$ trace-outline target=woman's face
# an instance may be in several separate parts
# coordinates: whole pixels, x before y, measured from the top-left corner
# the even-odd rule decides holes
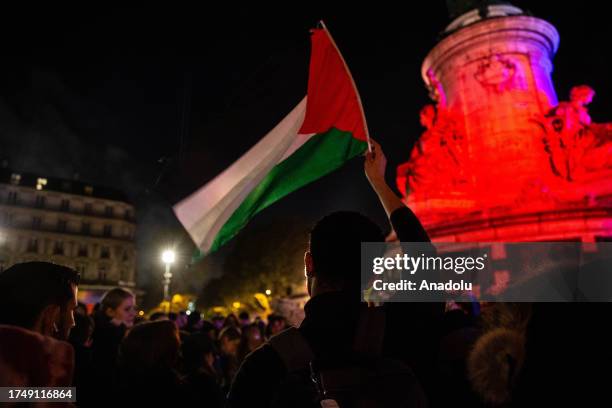
[[[129,327],[133,326],[134,321],[136,313],[135,310],[135,303],[133,297],[129,297],[124,299],[120,305],[115,309],[109,309],[109,316],[113,318],[114,320],[119,321]]]

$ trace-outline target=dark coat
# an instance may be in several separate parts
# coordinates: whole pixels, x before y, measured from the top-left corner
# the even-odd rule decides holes
[[[389,303],[384,306],[386,310],[386,324],[383,355],[407,362],[413,369],[423,385],[428,389],[428,382],[434,379],[431,368],[435,365],[438,341],[437,327],[444,310],[444,304],[415,304]],[[336,355],[352,348],[361,309],[367,307],[354,293],[336,292],[328,292],[316,296],[310,299],[305,306],[305,318],[299,328],[301,333],[318,359]],[[264,344],[245,359],[232,385],[228,398],[228,407],[266,407],[273,406],[287,378],[288,372],[279,355],[270,345]],[[391,216],[391,223],[399,239],[405,242],[430,242],[424,229],[412,211],[406,207],[396,210]],[[298,395],[293,395],[295,401],[303,402],[303,406],[308,406],[308,401]]]

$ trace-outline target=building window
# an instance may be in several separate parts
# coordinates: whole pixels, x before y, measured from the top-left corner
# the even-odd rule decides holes
[[[114,213],[114,210],[112,206],[106,206],[105,209],[105,215],[108,217],[113,217]]]
[[[36,189],[39,190],[43,190],[44,188],[47,184],[47,179],[45,178],[38,178],[37,180]]]
[[[69,211],[70,207],[70,201],[67,199],[62,199],[61,201],[60,210],[63,211]]]
[[[92,204],[90,203],[85,203],[84,208],[84,213],[87,214],[92,214]]]
[[[103,247],[105,246],[101,247],[100,257],[103,259],[109,259],[110,257],[110,251],[108,247]]]
[[[36,199],[35,206],[38,208],[43,208],[45,205],[45,197],[40,195],[36,197]]]
[[[53,254],[56,255],[64,255],[64,247],[63,242],[55,242],[53,249]]]
[[[103,233],[104,237],[111,237],[112,235],[112,226],[110,225],[104,225]]]
[[[82,224],[81,233],[84,234],[90,234],[91,228],[91,224],[88,222],[83,222]]]
[[[107,268],[105,265],[101,265],[98,270],[99,280],[104,282],[105,281],[107,280]]]
[[[28,252],[32,252],[34,253],[38,252],[38,240],[35,238],[30,238],[28,242],[27,249]]]
[[[78,250],[78,256],[81,257],[87,257],[88,255],[88,250],[87,245],[83,244],[80,244]]]
[[[125,211],[125,219],[127,220],[131,220],[132,218],[132,214],[130,210],[129,209]]]
[[[123,252],[122,261],[125,262],[129,261],[129,256],[127,251],[125,251]]]
[[[85,274],[86,267],[85,264],[77,264],[75,268],[77,272],[81,275],[81,278],[83,278]]]
[[[33,217],[32,225],[32,229],[36,229],[37,230],[41,228],[41,225],[42,221],[41,217],[35,217],[37,216]]]
[[[65,220],[58,220],[58,224],[57,229],[58,232],[62,233],[66,232],[67,226],[67,221]]]
[[[9,191],[8,196],[7,202],[10,204],[16,204],[17,202],[17,192],[13,191]]]
[[[12,174],[11,175],[10,184],[15,185],[19,185],[21,180],[21,175],[19,174],[14,173]]]

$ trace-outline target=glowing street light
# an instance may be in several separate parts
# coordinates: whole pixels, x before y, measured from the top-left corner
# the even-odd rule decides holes
[[[175,259],[175,252],[171,250],[165,250],[162,254],[162,261],[166,264],[170,264],[174,263]]]
[[[175,262],[175,258],[176,256],[173,250],[168,249],[168,250],[163,251],[162,256],[162,260],[165,265],[165,273],[163,274],[164,280],[163,279],[164,289],[164,299],[169,305],[170,300],[170,296],[169,289],[172,276],[171,270],[170,268],[171,264]]]
[[[265,292],[266,295],[269,296],[270,296],[272,292],[271,291],[270,289],[267,289]]]

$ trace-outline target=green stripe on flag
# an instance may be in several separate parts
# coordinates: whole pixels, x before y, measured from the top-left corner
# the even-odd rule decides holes
[[[209,252],[213,252],[235,236],[248,222],[255,215],[272,204],[290,193],[339,168],[350,159],[364,152],[367,147],[367,143],[354,138],[351,133],[341,131],[334,128],[325,133],[314,135],[302,146],[290,156],[275,166],[261,182],[251,192],[223,226],[216,237]],[[200,260],[205,254],[198,250],[193,259],[194,263]]]

